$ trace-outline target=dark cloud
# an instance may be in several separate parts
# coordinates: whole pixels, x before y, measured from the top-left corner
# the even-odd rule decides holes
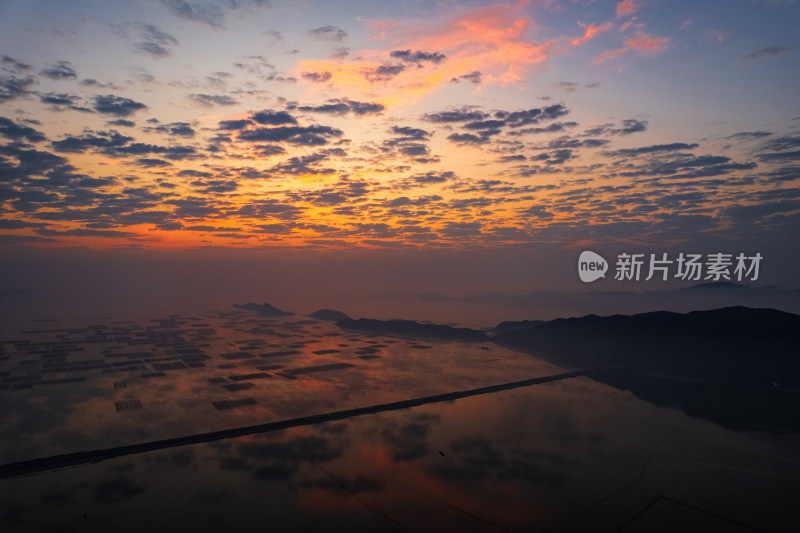
[[[397,126],[393,126],[391,132],[396,135],[403,136],[397,141],[416,140],[426,140],[430,136],[430,132],[417,128]]]
[[[738,138],[751,139],[757,139],[773,135],[773,133],[764,131],[751,131],[749,132],[741,132],[727,136],[726,139],[734,139]]]
[[[53,149],[59,152],[81,153],[90,148],[115,148],[123,146],[134,140],[132,137],[124,136],[117,131],[111,130],[112,131],[89,132],[85,133],[78,137],[74,136],[68,136],[61,140],[51,142]]]
[[[647,121],[640,121],[633,119],[627,119],[622,121],[622,126],[618,132],[619,134],[624,135],[645,131],[647,127]]]
[[[257,199],[250,202],[242,206],[235,211],[228,212],[227,215],[235,214],[247,218],[258,218],[262,219],[272,217],[284,220],[290,220],[295,219],[301,216],[305,208],[286,202],[274,199],[261,200]]]
[[[0,117],[0,135],[13,140],[18,141],[22,139],[26,139],[30,142],[40,142],[45,140],[46,138],[44,134],[28,126],[21,125],[5,117]]]
[[[573,128],[579,124],[575,122],[556,122],[543,127],[525,128],[508,132],[509,135],[517,136],[529,134],[548,133],[562,132],[568,128]]]
[[[385,64],[364,73],[364,77],[371,81],[386,81],[396,76],[405,70],[406,66],[401,64],[399,65],[393,65]]]
[[[97,87],[107,89],[117,89],[119,88],[112,83],[102,83],[92,78],[88,78],[80,81],[79,85],[87,87]]]
[[[196,102],[206,107],[236,105],[238,102],[229,96],[225,95],[219,95],[197,94],[198,93],[189,95],[190,98]]]
[[[523,161],[527,159],[527,157],[523,154],[518,154],[514,155],[511,155],[503,156],[497,159],[498,162],[510,162]]]
[[[104,147],[103,152],[108,155],[118,157],[132,155],[140,155],[157,154],[162,155],[171,160],[182,160],[189,159],[195,156],[197,151],[194,147],[181,145],[165,146],[156,145],[145,143],[133,143],[123,146],[112,146]]]
[[[283,154],[287,151],[284,148],[278,145],[262,145],[255,147],[259,154],[266,156],[271,156],[276,155]]]
[[[65,230],[41,229],[35,230],[37,234],[48,236],[80,236],[103,237],[111,238],[134,237],[138,236],[134,233],[116,230],[100,229],[78,228],[79,229]]]
[[[169,124],[152,127],[143,128],[143,131],[150,132],[164,133],[171,136],[192,137],[195,135],[195,131],[191,126],[191,124],[184,122],[174,122]]]
[[[270,171],[282,174],[298,175],[309,174],[331,174],[337,172],[332,168],[320,168],[315,164],[327,160],[331,155],[341,156],[345,156],[346,152],[340,148],[335,148],[307,155],[292,157],[287,161],[270,169]]]
[[[634,157],[639,155],[656,153],[671,152],[682,150],[688,150],[696,148],[700,145],[696,143],[689,144],[683,143],[669,143],[671,144],[654,145],[642,147],[626,149],[621,149],[610,152],[606,152],[606,155],[628,157]]]
[[[505,125],[505,121],[501,120],[483,120],[481,121],[476,121],[465,124],[462,126],[466,129],[476,130],[495,129],[499,128]]]
[[[186,197],[186,198],[166,200],[164,203],[176,206],[175,216],[179,218],[205,218],[211,216],[218,215],[220,212],[218,207],[209,203],[207,199],[195,197]]]
[[[482,73],[478,71],[476,71],[457,77],[451,78],[450,83],[460,83],[461,81],[465,81],[476,85],[482,83]]]
[[[561,149],[550,152],[539,153],[539,155],[530,157],[531,160],[544,162],[549,165],[560,165],[564,163],[568,160],[574,157],[571,149]]]
[[[541,108],[534,108],[526,110],[512,112],[502,111],[498,111],[494,113],[495,118],[505,121],[506,125],[513,128],[539,123],[543,121],[555,119],[568,114],[569,110],[562,104],[555,104]]]
[[[488,142],[491,140],[487,137],[481,136],[469,133],[453,133],[446,138],[454,143],[463,145],[474,144],[483,144]]]
[[[403,154],[411,157],[424,156],[429,155],[429,150],[427,146],[423,144],[417,143],[406,143],[398,146],[398,151]]]
[[[733,163],[729,157],[708,155],[696,156],[685,153],[675,153],[670,156],[649,160],[642,166],[622,172],[618,175],[627,177],[648,176],[668,176],[672,179],[706,177],[726,174],[735,170],[749,170],[756,167],[756,163]]]
[[[218,123],[218,129],[227,131],[234,130],[239,130],[244,129],[253,124],[252,120],[246,119],[237,119],[235,120],[223,120]]]
[[[764,162],[791,162],[800,160],[800,135],[795,136],[782,136],[774,138],[762,143],[757,154],[758,159]]]
[[[29,89],[32,85],[36,84],[36,80],[31,75],[24,78],[19,78],[12,76],[0,76],[0,103],[1,103],[25,96],[31,93]]]
[[[251,119],[260,124],[267,125],[277,126],[285,124],[297,124],[297,120],[292,115],[285,111],[277,111],[265,110],[251,114]]]
[[[413,180],[418,183],[441,183],[450,180],[455,179],[455,175],[453,171],[436,172],[433,171],[413,176]]]
[[[285,141],[294,144],[311,146],[327,144],[330,137],[340,137],[344,132],[333,127],[313,125],[308,127],[292,126],[284,126],[269,128],[259,128],[252,130],[242,130],[238,135],[239,140],[278,142]]]
[[[567,136],[562,136],[548,142],[547,147],[550,148],[578,148],[582,147],[591,148],[595,148],[607,145],[611,141],[604,139],[596,139],[592,138],[586,139],[578,139]]]
[[[66,93],[58,93],[48,92],[50,93],[39,94],[40,103],[57,106],[71,106],[80,101],[80,97],[76,95],[70,95]]]
[[[154,158],[141,158],[136,160],[137,164],[146,168],[154,168],[161,167],[172,166],[171,162],[160,159]]]
[[[743,57],[742,60],[747,61],[759,59],[764,58],[769,58],[776,57],[783,54],[789,53],[792,49],[784,46],[771,46],[769,47],[765,47],[750,53]]]
[[[40,74],[54,80],[77,79],[77,74],[74,68],[69,61],[58,61],[53,64],[48,66],[40,72]]]
[[[162,5],[166,6],[174,15],[189,21],[202,23],[217,28],[222,27],[224,20],[224,12],[218,5],[212,4],[203,4],[188,2],[184,0],[160,0]]]
[[[641,121],[634,119],[627,119],[622,121],[620,126],[615,126],[612,124],[606,124],[589,129],[584,132],[584,135],[589,136],[612,135],[626,135],[634,133],[646,131],[647,127],[647,121]]]
[[[197,180],[190,183],[199,192],[206,194],[220,194],[235,191],[238,187],[238,183],[234,180]]]
[[[456,238],[465,237],[472,237],[481,234],[482,222],[447,222],[445,226],[437,231],[444,236]]]
[[[311,82],[316,83],[322,83],[327,81],[332,78],[332,74],[326,71],[324,72],[302,72],[300,76]]]
[[[29,64],[23,63],[7,55],[2,55],[0,58],[0,65],[5,68],[20,71],[27,71],[32,70],[33,67]]]
[[[438,52],[430,52],[403,50],[394,50],[390,52],[390,57],[399,59],[404,62],[419,64],[424,62],[428,62],[438,64],[447,57],[443,54]]]
[[[338,115],[343,115],[348,113],[352,113],[358,116],[362,116],[372,114],[381,114],[386,108],[381,104],[377,103],[361,102],[345,99],[333,99],[324,104],[317,106],[300,106],[296,108],[301,111],[324,113]]]
[[[423,115],[422,120],[435,123],[450,123],[459,122],[476,121],[485,119],[488,115],[482,112],[469,107],[464,107],[459,110],[445,111],[437,113],[430,113]]]
[[[347,32],[337,27],[329,25],[325,25],[307,32],[314,38],[325,41],[340,42],[348,38]]]
[[[181,177],[189,177],[206,178],[214,176],[212,173],[188,169],[180,171],[177,175]]]
[[[93,99],[93,108],[98,112],[112,115],[120,117],[126,117],[138,111],[147,107],[146,105],[127,98],[111,95],[95,95]]]

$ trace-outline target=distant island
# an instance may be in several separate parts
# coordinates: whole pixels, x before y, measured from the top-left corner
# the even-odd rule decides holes
[[[329,309],[322,309],[309,314],[308,316],[317,320],[322,320],[327,321],[338,322],[342,320],[349,319],[348,315],[340,311]]]
[[[261,304],[256,304],[251,302],[246,304],[233,304],[233,307],[236,308],[256,312],[264,316],[289,316],[294,315],[294,313],[281,310],[267,303]]]
[[[421,323],[408,320],[391,320],[353,319],[348,318],[337,322],[337,325],[344,329],[348,329],[382,334],[444,339],[472,342],[485,342],[490,339],[485,332],[467,328],[458,328],[446,325]]]

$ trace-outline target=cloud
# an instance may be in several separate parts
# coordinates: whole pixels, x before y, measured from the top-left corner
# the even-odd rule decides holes
[[[92,113],[92,109],[85,107],[82,105],[78,105],[81,101],[80,97],[76,95],[72,95],[65,93],[59,93],[47,92],[49,93],[39,94],[39,98],[41,103],[53,106],[55,110],[61,110],[65,107],[74,110],[83,112]]]
[[[199,93],[189,94],[189,98],[205,107],[224,106],[229,106],[238,104],[239,103],[228,95],[212,95]]]
[[[291,124],[297,124],[297,120],[286,111],[279,111],[263,110],[265,111],[256,112],[251,115],[252,120],[260,124],[278,126],[276,125]]]
[[[429,62],[437,64],[444,60],[447,57],[443,54],[438,52],[428,52],[416,51],[412,52],[409,50],[394,50],[390,52],[390,57],[398,59],[404,62],[419,64],[425,62]]]
[[[137,102],[131,99],[126,98],[113,95],[95,95],[93,99],[93,107],[98,113],[108,114],[120,117],[126,117],[138,111],[147,107],[145,104]]]
[[[449,123],[481,120],[487,117],[488,115],[471,107],[464,107],[457,110],[446,111],[435,113],[428,113],[422,116],[422,120],[435,123]]]
[[[106,132],[105,131],[97,132],[85,133],[79,137],[72,136],[68,136],[61,140],[51,142],[53,149],[58,152],[81,153],[91,148],[98,148],[96,149],[121,147],[134,140],[132,137],[124,136],[113,130]]]
[[[54,80],[62,80],[77,79],[77,73],[69,61],[58,61],[51,65],[41,71],[40,74]]]
[[[586,30],[582,37],[576,38],[571,41],[573,46],[578,46],[594,38],[599,33],[610,30],[613,27],[613,23],[609,22],[603,24],[599,26],[590,23],[588,26],[580,22],[577,23]]]
[[[133,43],[133,48],[134,52],[148,55],[154,58],[158,59],[172,55],[172,48],[180,43],[173,35],[163,31],[157,25],[141,22],[132,22],[124,24],[116,24],[112,25],[113,30],[117,35],[126,40],[132,39],[131,32],[135,33],[138,37],[137,41]]]
[[[330,72],[324,71],[322,72],[302,72],[301,77],[311,82],[316,83],[321,83],[329,81],[334,75]]]
[[[27,71],[32,70],[33,67],[29,64],[23,63],[7,55],[2,55],[0,58],[0,66],[10,69],[20,71]]]
[[[385,108],[381,103],[361,102],[345,99],[331,99],[325,104],[314,106],[300,106],[296,108],[301,111],[323,113],[337,115],[344,115],[348,113],[352,113],[358,116],[381,114]]]
[[[235,119],[231,120],[225,120],[219,121],[218,125],[218,129],[227,131],[244,129],[253,124],[253,121],[249,119]]]
[[[28,126],[21,125],[5,117],[0,117],[0,135],[13,140],[17,141],[24,138],[31,142],[40,142],[46,140],[46,138],[44,134]]]
[[[387,107],[395,104],[408,105],[452,80],[476,78],[475,73],[480,73],[480,85],[521,83],[525,75],[536,65],[546,60],[556,41],[552,40],[539,44],[525,38],[531,21],[521,14],[524,2],[513,5],[505,4],[469,11],[446,21],[442,24],[426,20],[376,21],[370,23],[370,28],[376,39],[387,40],[394,49],[388,53],[372,50],[359,54],[350,54],[357,59],[341,61],[302,60],[296,70],[309,81],[321,81],[320,75],[339,91],[352,98],[374,98],[374,83],[383,84],[378,101]],[[387,63],[387,59],[401,60],[400,64]],[[414,63],[418,68],[400,68]]]
[[[607,124],[588,129],[583,134],[587,136],[612,135],[626,135],[646,131],[648,122],[634,119],[626,119],[622,121],[620,126],[616,126],[612,124]]]
[[[217,28],[222,26],[224,19],[224,14],[221,8],[214,4],[204,4],[192,3],[182,0],[161,0],[161,4],[167,7],[174,15],[189,21],[198,22]]]
[[[665,52],[669,44],[670,39],[662,37],[653,37],[642,32],[635,37],[625,40],[625,45],[630,49],[638,52],[644,56],[651,56]]]
[[[750,53],[742,58],[743,61],[748,61],[766,58],[772,58],[791,52],[791,48],[783,46],[772,46],[770,47],[765,47]]]
[[[634,13],[638,10],[638,5],[632,0],[623,0],[617,4],[616,10],[616,14],[617,18],[622,18],[626,16],[630,15]]]
[[[283,126],[268,128],[258,128],[250,130],[243,130],[239,132],[238,137],[240,140],[251,141],[286,142],[299,145],[314,146],[327,144],[330,137],[340,137],[343,133],[341,130],[326,126],[313,125],[308,127],[292,126]]]
[[[326,25],[309,31],[308,33],[315,38],[323,41],[340,42],[348,38],[347,32],[337,27],[329,25]]]
[[[156,127],[149,127],[143,128],[143,131],[148,132],[152,132],[163,133],[171,136],[194,137],[196,132],[192,127],[190,123],[184,122],[174,122],[169,124],[154,126]]]
[[[452,83],[460,83],[461,81],[465,81],[476,85],[480,85],[483,81],[483,77],[482,73],[478,71],[474,71],[467,74],[462,75],[456,78],[453,78],[449,81]]]
[[[688,144],[684,143],[672,143],[670,144],[654,145],[628,149],[621,149],[610,152],[606,152],[606,155],[628,157],[634,157],[640,155],[693,149],[699,146],[697,143]]]

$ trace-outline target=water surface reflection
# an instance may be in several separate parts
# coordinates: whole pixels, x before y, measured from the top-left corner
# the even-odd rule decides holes
[[[311,531],[634,531],[689,530],[739,531],[746,526],[766,531],[793,531],[798,524],[791,497],[800,481],[798,437],[755,432],[739,433],[686,415],[677,410],[655,406],[609,386],[581,377],[535,386],[350,419],[130,456],[86,466],[0,482],[2,519],[12,531],[52,530],[127,531],[173,528],[202,531],[244,530]]]

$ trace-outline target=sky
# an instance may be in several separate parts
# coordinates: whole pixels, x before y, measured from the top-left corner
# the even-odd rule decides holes
[[[596,250],[612,260],[619,252],[762,254],[762,282],[797,287],[800,198],[800,6],[793,1],[539,0],[511,2],[329,2],[265,0],[174,0],[45,2],[0,0],[0,269],[6,293],[78,284],[80,294],[112,286],[157,281],[166,289],[189,278],[208,290],[246,284],[266,271],[276,290],[432,290],[472,293],[489,290],[582,289],[574,264],[581,250]],[[590,288],[601,290],[617,287],[606,278]],[[258,298],[268,298],[271,289],[260,284]]]

